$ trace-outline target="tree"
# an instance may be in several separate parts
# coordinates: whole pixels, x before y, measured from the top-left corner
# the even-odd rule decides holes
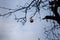
[[[60,16],[58,12],[57,11],[58,7],[60,7],[60,3],[59,5],[60,1],[60,0],[56,1],[58,0],[54,0],[54,1],[49,2],[49,5],[51,5],[51,10],[55,16],[46,16],[45,19],[51,19],[57,21],[58,24],[60,24]]]
[[[4,14],[0,14],[0,16],[4,16],[8,15],[9,16],[18,11],[23,10],[24,10],[25,14],[25,16],[21,18],[17,18],[15,14],[15,20],[17,20],[17,22],[22,22],[24,26],[25,22],[26,24],[27,18],[26,19],[28,10],[32,9],[34,6],[35,10],[35,13],[34,11],[33,16],[30,17],[30,22],[33,23],[33,21],[34,23],[33,18],[37,13],[40,14],[40,9],[46,7],[48,6],[46,5],[50,5],[48,7],[48,9],[43,9],[46,10],[51,9],[51,12],[53,12],[53,15],[48,15],[43,18],[43,20],[48,19],[53,20],[54,26],[50,29],[45,31],[45,33],[48,37],[49,36],[48,33],[52,32],[52,34],[54,37],[53,36],[54,39],[51,39],[47,38],[50,40],[60,40],[59,37],[60,37],[59,34],[60,36],[59,32],[58,34],[54,33],[54,30],[56,33],[55,29],[59,29],[60,27],[57,26],[60,26],[60,20],[60,16],[57,10],[58,8],[59,6],[60,8],[60,0],[51,0],[53,1],[47,0],[32,0],[31,3],[27,3],[27,6],[24,6],[17,9],[13,9],[2,7],[0,7],[1,8],[10,10],[14,10],[13,11],[9,11],[9,12]],[[59,25],[55,25],[55,21],[59,24]],[[48,4],[45,4],[45,2],[48,2]],[[43,4],[42,6],[40,5]],[[56,37],[57,39],[54,38]]]
[[[50,5],[52,6],[50,7],[52,12],[53,12],[54,15],[52,16],[47,16],[43,19],[49,19],[54,20],[59,24],[59,28],[56,24],[55,26],[55,22],[53,22],[54,24],[54,26],[50,29],[46,31],[45,32],[46,36],[47,35],[48,40],[60,40],[59,37],[60,37],[60,33],[58,33],[59,31],[56,33],[57,30],[60,30],[60,16],[57,10],[58,8],[59,6],[60,8],[60,3],[59,5],[60,1],[60,0],[56,1],[58,0],[53,0],[55,1],[50,1],[49,4]],[[49,36],[49,33],[51,33],[53,34],[50,34],[51,36]],[[51,37],[52,35],[54,37]],[[45,30],[46,30],[46,29],[45,28]]]

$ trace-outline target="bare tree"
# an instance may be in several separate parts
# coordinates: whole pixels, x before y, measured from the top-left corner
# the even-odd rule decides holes
[[[26,16],[27,18],[27,14],[28,10],[32,9],[34,6],[35,10],[35,13],[34,11],[33,16],[30,17],[30,22],[33,23],[34,22],[33,18],[37,13],[40,14],[40,9],[46,7],[48,6],[46,5],[49,5],[47,10],[50,9],[51,9],[51,12],[53,12],[53,15],[48,15],[43,18],[43,20],[48,19],[53,20],[53,22],[54,26],[50,29],[45,31],[45,33],[47,36],[48,40],[56,40],[60,40],[59,37],[60,37],[60,33],[56,33],[55,29],[56,30],[59,30],[60,28],[60,16],[57,10],[58,8],[59,6],[60,8],[60,0],[51,0],[53,1],[49,0],[33,0],[28,4],[26,5],[28,6],[21,7],[17,9],[13,9],[2,7],[0,7],[1,8],[10,10],[14,10],[12,11],[10,11],[4,14],[0,14],[0,16],[4,16],[8,15],[9,16],[18,11],[23,10],[24,10],[25,14],[25,16],[21,18],[17,18],[15,14],[15,20],[17,20],[17,22],[22,22],[24,25],[27,20]],[[56,25],[55,22],[56,21],[59,25]],[[52,36],[52,39],[51,36],[49,34],[50,32]],[[48,2],[48,4],[44,4],[47,2]],[[40,5],[43,4],[42,6]],[[46,10],[45,8],[44,10]],[[57,39],[55,39],[55,38],[56,38]]]
[[[51,10],[55,16],[46,16],[45,19],[49,19],[57,21],[58,24],[60,24],[60,16],[57,10],[58,8],[59,6],[60,8],[60,0],[56,1],[58,0],[54,0],[54,1],[49,2],[49,4],[51,7],[50,6]]]
[[[54,26],[51,28],[47,30],[45,29],[46,30],[45,33],[47,36],[48,40],[60,40],[60,34],[58,30],[60,30],[60,16],[57,10],[58,10],[58,7],[60,7],[60,0],[56,0],[52,1],[49,1],[50,8],[54,15],[52,16],[47,16],[43,19],[48,19],[53,20],[53,22]],[[59,26],[55,24],[54,20],[55,21],[59,24]]]
[[[32,18],[36,15],[36,13],[40,13],[40,5],[42,3],[45,5],[41,6],[41,7],[45,7],[47,5],[45,4],[44,4],[47,0],[44,1],[40,0],[32,0],[31,3],[27,3],[27,6],[21,7],[17,9],[13,9],[2,7],[0,7],[1,8],[10,10],[12,10],[4,14],[0,14],[0,16],[4,16],[8,15],[9,16],[18,11],[23,10],[24,10],[25,14],[25,16],[21,18],[17,18],[15,14],[15,20],[17,20],[17,22],[22,22],[24,24],[26,24],[24,23],[28,20],[26,19],[28,10],[32,9],[34,7],[35,8],[35,12],[34,11],[33,16],[31,16],[30,20],[31,18],[30,22],[32,23],[33,22]],[[22,21],[20,21],[20,20],[21,20]]]

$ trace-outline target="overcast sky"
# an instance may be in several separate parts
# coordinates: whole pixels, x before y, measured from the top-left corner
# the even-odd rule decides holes
[[[8,18],[6,17],[0,17],[0,35],[6,36],[0,39],[3,40],[38,40],[39,37],[41,40],[46,40],[44,39],[44,35],[43,31],[44,33],[44,28],[45,26],[49,26],[50,24],[51,23],[44,21],[46,20],[40,20],[38,14],[36,14],[38,15],[34,17],[34,22],[32,23],[29,22],[29,17],[33,14],[30,14],[34,12],[30,11],[29,10],[29,14],[26,15],[28,15],[27,18],[27,23],[26,21],[25,25],[23,25],[19,22],[17,23],[15,19],[14,21],[14,14],[18,15],[16,16],[18,17],[23,16],[23,12],[20,11],[16,12],[9,17]],[[20,7],[20,5],[24,5],[27,1],[28,3],[32,0],[0,0],[0,7],[4,7],[8,8],[15,9]],[[42,9],[41,12],[41,16],[44,17],[46,15],[48,15],[48,12],[47,12]],[[0,8],[0,14],[3,14],[8,12],[8,10]],[[45,13],[46,13],[46,14],[45,15]]]

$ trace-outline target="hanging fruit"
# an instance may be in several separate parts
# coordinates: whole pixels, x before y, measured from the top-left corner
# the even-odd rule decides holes
[[[30,23],[33,23],[35,21],[31,18],[33,17],[30,18]]]

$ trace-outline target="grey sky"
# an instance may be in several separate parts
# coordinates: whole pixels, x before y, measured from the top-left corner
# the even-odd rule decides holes
[[[27,14],[28,16],[27,16],[27,22],[25,23],[25,25],[22,25],[21,23],[18,22],[18,23],[14,20],[14,14],[16,14],[17,15],[17,17],[20,17],[24,15],[23,12],[19,11],[13,14],[10,17],[7,18],[6,17],[0,17],[0,33],[5,33],[5,36],[7,36],[5,39],[2,40],[38,40],[39,37],[41,40],[46,40],[44,39],[44,33],[43,32],[44,32],[44,28],[45,26],[49,26],[50,24],[49,22],[48,23],[45,20],[42,20],[40,21],[39,16],[36,16],[34,17],[34,22],[32,23],[29,22],[29,18],[32,15],[33,12],[30,11],[28,12],[29,14]],[[7,8],[15,9],[19,7],[19,5],[22,5],[23,6],[25,4],[25,2],[27,2],[27,1],[30,2],[31,0],[0,0],[0,7],[6,7]],[[45,15],[49,15],[48,12],[45,11],[43,9],[41,10],[41,16],[44,17]],[[4,9],[0,8],[0,12],[1,14],[7,13],[9,11]],[[34,9],[33,9],[34,10]],[[37,14],[38,15],[38,14]],[[48,25],[47,25],[48,24]],[[8,37],[8,38],[7,38]]]

